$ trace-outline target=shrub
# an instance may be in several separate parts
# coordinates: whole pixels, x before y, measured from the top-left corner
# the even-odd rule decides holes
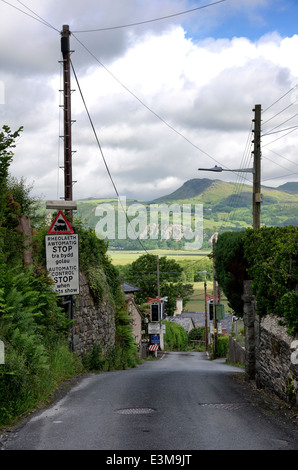
[[[258,230],[247,229],[244,241],[245,255],[249,263],[248,271],[253,280],[253,285],[258,307],[258,314],[262,316],[273,313],[282,319],[282,321],[287,324],[289,334],[294,335],[298,330],[298,254],[297,250],[298,242],[298,226],[289,226],[285,227],[264,227]]]
[[[229,337],[228,335],[224,335],[217,338],[217,349],[216,353],[217,357],[226,357],[228,352],[229,341]]]
[[[169,349],[181,351],[185,350],[188,342],[188,336],[184,328],[181,326],[173,322],[167,321],[165,321],[166,329],[166,333],[164,337],[164,339]]]
[[[244,232],[226,232],[219,235],[215,249],[215,260],[216,278],[228,300],[230,307],[241,317],[243,313],[243,302],[242,298],[243,290],[243,280],[249,279],[247,272],[243,250],[243,242]]]
[[[189,342],[193,340],[197,340],[201,341],[205,340],[205,327],[203,326],[204,327],[193,328],[188,335],[188,340]]]
[[[57,342],[44,352],[44,358],[47,357],[47,367],[43,367],[37,368],[32,366],[27,354],[15,348],[9,343],[5,343],[5,364],[1,366],[0,373],[0,426],[6,425],[10,424],[36,407],[39,402],[44,401],[50,396],[60,382],[68,378],[81,373],[82,369],[81,363],[73,354],[70,350],[66,340]]]

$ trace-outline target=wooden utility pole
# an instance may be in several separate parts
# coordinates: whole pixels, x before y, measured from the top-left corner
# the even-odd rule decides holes
[[[217,239],[216,235],[214,235],[212,240],[213,248],[213,313],[214,333],[214,358],[216,358],[217,352],[217,321],[216,314],[217,294],[217,285],[216,281],[215,258],[215,247]]]
[[[68,24],[63,26],[61,41],[61,50],[63,58],[63,80],[64,88],[63,86],[64,100],[64,195],[65,201],[72,201],[73,198],[72,189],[73,182],[72,177],[72,140],[71,129],[72,125],[71,116],[71,85],[70,62],[70,33]],[[69,211],[70,222],[72,222],[72,211]]]
[[[64,197],[65,201],[73,201],[72,187],[73,183],[72,176],[72,136],[71,131],[72,131],[71,108],[71,75],[70,70],[71,66],[70,61],[70,33],[68,25],[63,25],[63,29],[61,33],[61,49],[63,60],[63,86],[64,100],[63,104],[64,112]],[[74,310],[73,295],[69,296],[64,296],[64,306],[65,310],[68,310],[68,316],[72,321],[74,317]],[[73,213],[71,209],[66,211],[71,225],[73,221]],[[71,338],[71,349],[74,350],[73,329],[72,327]]]
[[[253,152],[254,156],[254,162],[253,185],[253,228],[256,229],[260,228],[260,224],[261,204],[262,200],[261,189],[261,105],[255,105],[255,109],[253,110],[255,114],[254,120],[254,148]]]
[[[208,312],[207,311],[207,285],[206,278],[204,282],[204,286],[205,304],[205,350],[208,351],[208,321],[207,316]]]
[[[159,263],[159,255],[157,255],[157,295],[160,296],[160,278]]]

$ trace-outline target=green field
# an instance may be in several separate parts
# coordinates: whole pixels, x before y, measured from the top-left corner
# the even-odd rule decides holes
[[[194,292],[190,300],[184,308],[184,311],[195,312],[205,312],[204,287],[204,282],[193,282]],[[207,294],[213,295],[213,282],[208,281],[207,284]],[[222,294],[221,299],[221,303],[225,304],[225,309],[226,313],[231,309],[227,305],[227,300]]]
[[[209,255],[211,250],[201,250],[196,252],[180,250],[151,250],[149,254],[153,254],[161,256],[166,256],[170,259],[174,259],[178,261],[186,260],[191,261],[197,261]],[[185,311],[200,312],[205,312],[204,287],[204,282],[193,282],[194,292],[190,300],[184,308]],[[122,266],[131,263],[144,254],[144,251],[128,251],[123,250],[119,251],[109,251],[108,254],[111,258],[114,265]],[[213,295],[213,281],[207,281],[207,294]],[[222,297],[221,301],[226,305],[227,303],[226,299]],[[228,306],[225,310],[228,311]]]
[[[204,289],[204,282],[194,282],[193,285],[194,289],[194,293],[191,298],[191,299],[184,308],[185,311],[198,312],[204,312],[205,310]],[[207,294],[213,295],[213,283],[209,281],[208,283],[207,281]]]
[[[187,260],[190,261],[197,261],[203,258],[201,257],[207,257],[210,253],[210,249],[206,250],[195,251],[177,250],[153,250],[147,251],[151,254],[160,256],[165,256],[170,259],[174,259],[177,261]],[[143,255],[147,253],[143,251],[128,251],[124,250],[114,251],[110,250],[108,253],[114,265],[123,265],[130,264]]]

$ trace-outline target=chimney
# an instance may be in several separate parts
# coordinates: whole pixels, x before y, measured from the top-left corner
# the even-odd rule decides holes
[[[183,299],[179,296],[176,301],[176,307],[174,312],[174,316],[180,315],[182,313],[183,307]]]

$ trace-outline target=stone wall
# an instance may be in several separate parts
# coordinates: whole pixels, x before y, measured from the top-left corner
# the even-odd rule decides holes
[[[298,362],[295,358],[295,353],[297,341],[295,343],[295,338],[288,336],[286,328],[279,325],[278,318],[271,314],[260,320],[257,315],[256,322],[259,323],[259,332],[258,345],[256,351],[256,385],[273,391],[281,398],[287,402],[291,402],[298,405]]]
[[[269,315],[261,319],[256,313],[256,306],[254,297],[252,293],[252,285],[251,281],[245,281],[243,298],[244,304],[245,346],[245,364],[246,378],[249,380],[255,380],[257,387],[264,388],[274,393],[287,402],[298,405],[298,343],[297,339],[289,336],[285,327],[279,325],[279,319],[274,315]]]
[[[243,347],[230,335],[229,338],[228,360],[233,363],[240,363],[244,364],[245,362],[245,348]]]
[[[74,314],[73,341],[73,349],[80,357],[86,353],[91,351],[94,344],[100,345],[103,352],[106,352],[115,345],[115,314],[114,309],[108,294],[109,287],[107,284],[104,290],[103,300],[98,305],[95,303],[89,288],[87,277],[82,273],[80,273],[80,295],[75,297]]]
[[[255,329],[255,308],[254,297],[252,291],[252,281],[244,281],[244,286],[242,299],[244,303],[243,310],[243,315],[245,334],[245,364],[246,380],[255,380],[255,371],[256,359],[255,354],[256,350],[257,336]]]

